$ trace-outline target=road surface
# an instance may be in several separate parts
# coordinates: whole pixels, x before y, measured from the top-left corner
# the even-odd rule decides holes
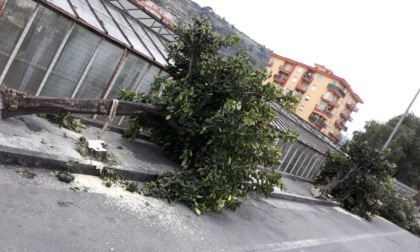
[[[33,179],[28,179],[16,173],[15,166],[0,166],[0,251],[169,251],[323,251],[370,251],[405,251],[420,251],[420,239],[404,230],[381,218],[375,217],[370,223],[348,213],[340,208],[307,205],[274,199],[265,199],[254,197],[245,200],[240,208],[235,212],[225,211],[198,216],[182,204],[169,204],[164,201],[127,192],[119,187],[106,188],[99,178],[83,175],[77,175],[75,181],[69,184],[59,182],[51,171],[35,169],[37,176]]]

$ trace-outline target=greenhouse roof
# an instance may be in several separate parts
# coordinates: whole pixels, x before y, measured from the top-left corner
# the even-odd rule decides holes
[[[41,0],[40,2],[52,8],[61,12],[80,23],[85,25],[109,38],[130,49],[161,66],[167,65],[167,55],[165,51],[165,44],[174,40],[176,36],[172,28],[157,17],[131,0]]]

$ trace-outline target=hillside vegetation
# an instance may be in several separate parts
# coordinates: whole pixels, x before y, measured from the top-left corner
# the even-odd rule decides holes
[[[223,36],[232,35],[236,34],[240,37],[241,41],[240,45],[226,50],[224,52],[231,55],[244,48],[247,50],[251,64],[257,68],[265,68],[263,61],[269,59],[268,48],[258,43],[234,27],[234,25],[228,23],[223,16],[221,17],[213,11],[211,7],[202,7],[196,3],[190,0],[153,0],[159,7],[173,15],[177,21],[181,21],[185,24],[191,24],[194,16],[205,17],[212,23],[212,30],[217,32]]]

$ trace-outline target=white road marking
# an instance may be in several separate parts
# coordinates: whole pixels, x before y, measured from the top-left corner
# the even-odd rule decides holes
[[[347,236],[343,236],[323,238],[310,239],[294,241],[267,244],[247,249],[242,247],[232,248],[219,250],[222,251],[227,251],[231,252],[236,251],[250,251],[254,252],[271,251],[269,252],[286,251],[296,249],[300,249],[318,246],[338,243],[342,243],[360,240],[376,238],[379,237],[396,235],[406,233],[407,231],[402,230],[400,231],[393,232],[374,234],[366,234]]]
[[[309,239],[296,241],[268,244],[264,246],[266,248],[258,248],[252,251],[285,251],[293,249],[298,249],[316,246],[348,242],[358,240],[368,239],[386,236],[398,235],[407,232],[405,231],[398,231],[394,232],[375,234],[365,234],[349,236],[343,236],[327,238]]]

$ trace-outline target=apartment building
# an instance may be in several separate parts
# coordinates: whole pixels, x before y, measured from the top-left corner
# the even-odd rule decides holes
[[[348,125],[353,119],[351,114],[358,111],[357,104],[364,102],[352,89],[345,79],[337,76],[329,69],[321,65],[317,64],[313,67],[279,55],[272,52],[270,52],[271,59],[265,63],[268,69],[272,71],[272,75],[264,84],[271,83],[275,85],[278,89],[282,88],[285,92],[295,91],[300,95],[301,99],[296,108],[296,114],[304,120],[311,124],[334,141],[340,141],[342,133],[347,131]]]

